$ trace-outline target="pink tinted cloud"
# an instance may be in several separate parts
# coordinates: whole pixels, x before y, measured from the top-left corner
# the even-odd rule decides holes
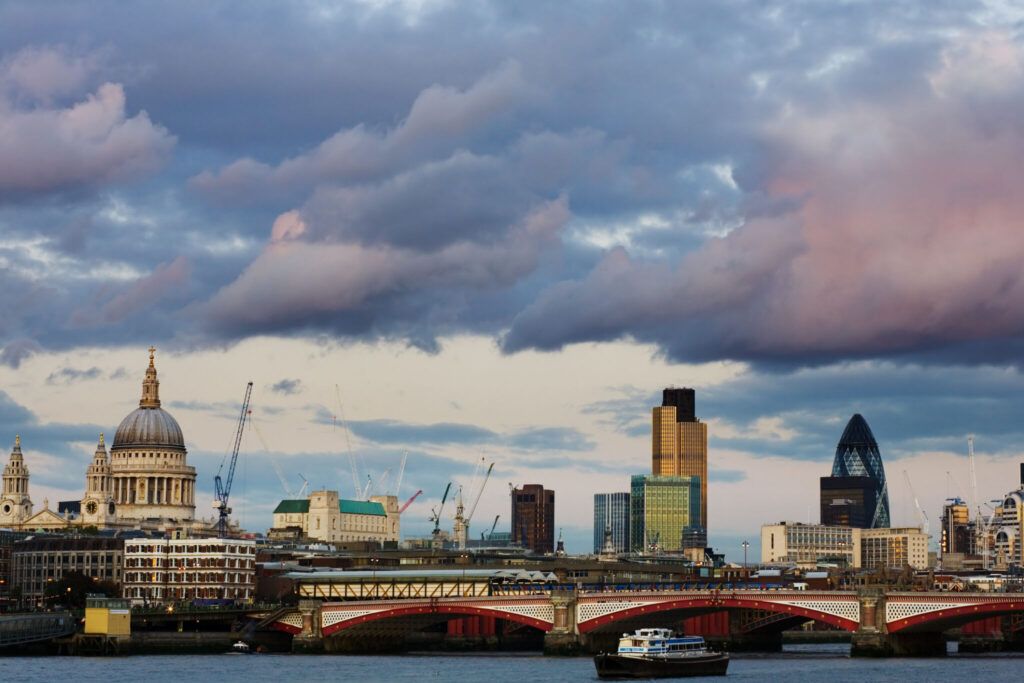
[[[369,246],[356,243],[312,242],[301,240],[304,229],[301,217],[295,212],[284,213],[275,224],[274,239],[255,261],[232,283],[222,289],[198,311],[209,327],[223,331],[269,329],[296,324],[322,315],[342,317],[372,305],[381,297],[402,296],[451,288],[488,290],[510,286],[534,270],[542,253],[558,243],[557,234],[571,217],[565,197],[538,206],[500,240],[486,245],[459,241],[439,250],[427,253],[385,245]]]
[[[86,58],[74,59],[60,51],[27,49],[0,63],[0,199],[97,185],[124,180],[154,171],[163,164],[176,141],[163,127],[152,123],[145,111],[128,117],[124,89],[119,83],[104,83],[91,93],[82,93],[94,65]],[[54,103],[56,96],[84,96],[67,106]]]
[[[775,198],[799,198],[798,209],[778,219],[754,219],[722,238],[713,238],[672,268],[634,260],[624,251],[612,252],[585,280],[556,286],[520,314],[504,341],[507,350],[531,347],[556,348],[566,343],[631,335],[659,342],[675,356],[752,358],[869,355],[940,348],[960,342],[1024,335],[1024,192],[1020,192],[1024,129],[1019,123],[1024,97],[1020,47],[990,34],[978,34],[979,45],[952,44],[924,90],[907,94],[894,101],[846,103],[828,111],[791,109],[764,130],[771,158],[762,190]],[[987,65],[1010,80],[974,79]]]

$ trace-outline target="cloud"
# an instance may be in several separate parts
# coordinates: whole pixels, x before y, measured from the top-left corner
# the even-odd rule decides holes
[[[766,154],[755,186],[772,200],[796,200],[794,209],[774,217],[754,217],[723,237],[714,237],[675,264],[639,259],[623,248],[612,249],[586,278],[555,284],[517,316],[502,344],[509,353],[527,348],[557,349],[573,342],[630,338],[657,343],[674,360],[730,359],[802,364],[848,358],[893,356],[949,349],[983,340],[991,342],[992,359],[1016,361],[1016,341],[1024,332],[1024,277],[1017,265],[1024,256],[1020,217],[1024,206],[1014,180],[1016,162],[1024,151],[1024,135],[1009,112],[1024,104],[1024,79],[1020,78],[1021,47],[1014,42],[973,34],[971,40],[989,41],[987,47],[963,51],[947,50],[937,76],[942,90],[925,84],[885,102],[836,102],[834,106],[792,107],[765,127]],[[975,82],[970,75],[987,66],[1006,76],[994,92],[992,82]],[[960,58],[973,62],[961,70]]]
[[[303,391],[302,383],[300,379],[283,379],[269,386],[272,392],[288,396],[297,394]]]
[[[240,159],[215,172],[205,171],[191,179],[190,185],[207,197],[223,201],[247,203],[275,198],[300,197],[314,187],[326,183],[364,183],[386,177],[419,161],[434,159],[448,153],[452,144],[488,124],[509,107],[530,96],[530,88],[524,80],[519,66],[514,62],[508,62],[464,90],[439,84],[430,85],[419,93],[404,120],[393,129],[383,132],[372,131],[362,124],[339,131],[308,152],[285,160],[273,167],[250,158]]]
[[[52,385],[61,384],[67,385],[76,382],[90,380],[101,377],[104,373],[97,367],[94,366],[87,369],[82,370],[70,367],[64,367],[49,374],[45,382]]]
[[[29,339],[15,339],[4,346],[0,352],[0,363],[7,366],[17,369],[23,361],[30,357],[41,350],[40,345],[33,340]]]
[[[595,443],[576,429],[564,427],[534,427],[501,433],[474,425],[455,423],[416,424],[393,420],[349,421],[348,426],[357,437],[371,442],[383,444],[425,444],[434,446],[467,445],[481,446],[486,445],[506,447],[526,453],[577,452],[593,450]]]
[[[537,268],[542,251],[556,243],[558,231],[570,217],[565,198],[541,205],[510,229],[502,240],[485,245],[459,241],[431,254],[392,246],[364,246],[353,243],[315,243],[300,239],[272,243],[242,275],[197,310],[208,328],[229,336],[260,332],[279,332],[297,328],[326,326],[352,334],[373,331],[379,333],[407,321],[378,317],[389,307],[405,310],[428,294],[463,289],[493,290],[510,287]],[[435,312],[429,309],[407,312],[413,321]]]
[[[126,98],[123,86],[117,83],[103,83],[82,99],[65,107],[52,101],[58,95],[79,95],[95,66],[89,58],[74,58],[62,51],[38,48],[27,48],[0,62],[0,201],[14,201],[48,193],[95,187],[148,174],[161,167],[174,145],[174,139],[166,129],[152,123],[144,111],[129,117],[126,112]]]

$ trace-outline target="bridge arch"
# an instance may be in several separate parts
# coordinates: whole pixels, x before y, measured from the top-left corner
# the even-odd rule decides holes
[[[889,633],[937,632],[990,617],[1021,615],[1024,611],[1024,594],[1020,600],[1015,602],[999,601],[984,603],[966,604],[929,611],[889,621],[886,626]]]
[[[342,611],[337,612],[334,618],[329,610],[324,610],[322,634],[326,637],[358,629],[369,625],[380,626],[391,624],[400,628],[404,621],[410,632],[433,624],[459,618],[476,616],[491,617],[532,627],[544,632],[552,630],[552,623],[530,615],[493,608],[486,608],[463,604],[417,604],[419,605],[395,606],[352,616]]]
[[[669,616],[681,618],[720,611],[752,609],[790,615],[796,620],[800,618],[822,622],[847,631],[856,631],[860,620],[836,615],[801,604],[792,604],[749,596],[723,595],[719,596],[693,597],[650,601],[643,604],[577,622],[580,633],[593,633],[620,630],[621,626],[660,616]],[[859,605],[851,615],[859,613]]]

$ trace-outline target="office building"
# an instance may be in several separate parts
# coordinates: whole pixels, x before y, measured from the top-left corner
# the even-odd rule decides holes
[[[610,545],[618,553],[627,553],[630,549],[630,493],[626,492],[614,493],[594,494],[594,503],[593,547],[596,554],[604,550],[606,532],[610,532]]]
[[[837,446],[831,476],[835,478],[868,477],[872,480],[874,495],[874,508],[864,510],[867,519],[864,528],[884,528],[890,526],[890,511],[884,467],[877,443],[865,419],[859,414],[854,414],[849,420]]]
[[[928,568],[928,536],[915,526],[905,528],[893,528],[859,529],[861,555],[860,566],[864,569],[901,569],[907,566],[922,570]]]
[[[157,604],[198,600],[229,600],[237,602],[251,602],[255,588],[255,541],[246,540],[209,538],[191,539],[152,539],[144,538],[124,541],[124,558],[123,597],[135,604]]]
[[[112,537],[37,535],[14,542],[11,553],[12,579],[11,584],[12,591],[19,595],[19,603],[26,608],[48,608],[46,592],[47,586],[63,579],[66,574],[76,572],[95,580],[121,584],[124,540]]]
[[[539,554],[549,554],[555,551],[555,493],[538,484],[528,484],[518,488],[513,488],[511,492],[511,526],[512,542]]]
[[[708,442],[707,425],[696,418],[695,403],[695,390],[688,388],[665,388],[663,392],[662,406],[652,408],[652,474],[663,476],[687,477],[698,481],[699,493],[698,517],[690,521],[692,525],[706,530],[708,526],[707,493],[708,459]]]
[[[687,549],[683,542],[700,543],[701,549],[707,543],[701,529],[696,536],[693,532],[700,519],[700,481],[698,477],[652,475],[634,475],[631,479],[630,504],[630,543],[632,552],[681,552]]]
[[[826,526],[845,526],[865,528],[870,526],[876,506],[875,480],[870,477],[862,476],[839,477],[829,476],[820,478],[820,523]]]
[[[812,568],[822,565],[835,565],[846,569],[859,567],[861,558],[859,529],[845,526],[832,526],[786,522],[770,525],[763,525],[761,529],[761,563],[793,565],[803,568]]]
[[[398,542],[400,534],[400,517],[397,498],[393,496],[374,496],[368,501],[341,500],[337,491],[322,490],[312,492],[307,499],[282,500],[273,512],[273,527],[267,534],[273,538],[313,539],[328,542],[368,541],[382,544]]]
[[[974,530],[969,519],[969,507],[961,498],[952,498],[946,500],[943,508],[940,540],[940,552],[943,557],[956,554],[967,555],[976,554],[975,545]]]

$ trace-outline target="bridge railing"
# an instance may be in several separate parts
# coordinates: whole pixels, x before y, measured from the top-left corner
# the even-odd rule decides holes
[[[69,612],[59,613],[29,614],[21,615],[9,615],[0,617],[0,647],[4,647],[48,640],[72,634],[77,630],[77,621]]]

